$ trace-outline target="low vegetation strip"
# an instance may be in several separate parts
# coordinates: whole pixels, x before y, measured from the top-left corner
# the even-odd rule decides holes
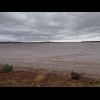
[[[7,72],[11,72],[13,67],[14,66],[7,64],[3,64],[5,65],[0,65],[0,71],[6,73]]]

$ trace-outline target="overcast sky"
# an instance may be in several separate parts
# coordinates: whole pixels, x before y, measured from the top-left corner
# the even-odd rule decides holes
[[[0,12],[0,41],[52,41],[67,42],[71,42],[71,41],[75,42],[82,41],[96,41],[100,40],[100,12]]]

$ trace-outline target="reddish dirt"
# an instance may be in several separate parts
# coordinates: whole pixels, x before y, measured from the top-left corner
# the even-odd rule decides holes
[[[30,69],[28,70],[14,70],[11,72],[4,73],[0,72],[0,87],[29,87],[33,86],[31,85],[33,81],[35,81],[38,75],[45,75],[43,80],[40,82],[39,80],[38,83],[37,82],[36,87],[84,87],[93,86],[91,85],[96,86],[100,86],[100,82],[99,79],[95,79],[87,77],[83,77],[85,76],[83,75],[80,80],[75,80],[71,79],[70,73],[72,72],[66,72],[68,71],[64,72],[50,71],[49,71],[42,69],[35,69],[30,71]]]

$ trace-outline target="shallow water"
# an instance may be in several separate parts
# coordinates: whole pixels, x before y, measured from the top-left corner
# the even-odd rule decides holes
[[[99,74],[100,72],[100,43],[6,43],[1,43],[0,46],[0,63],[10,63],[14,65],[15,66],[26,67],[41,68],[45,68],[59,70],[77,70],[77,71],[89,73],[94,74]]]

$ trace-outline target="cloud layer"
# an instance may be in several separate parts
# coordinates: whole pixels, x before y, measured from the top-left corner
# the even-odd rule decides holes
[[[69,42],[73,41],[75,42],[88,40],[91,41],[96,41],[100,40],[100,13],[98,12],[0,12],[0,41],[50,41]]]

